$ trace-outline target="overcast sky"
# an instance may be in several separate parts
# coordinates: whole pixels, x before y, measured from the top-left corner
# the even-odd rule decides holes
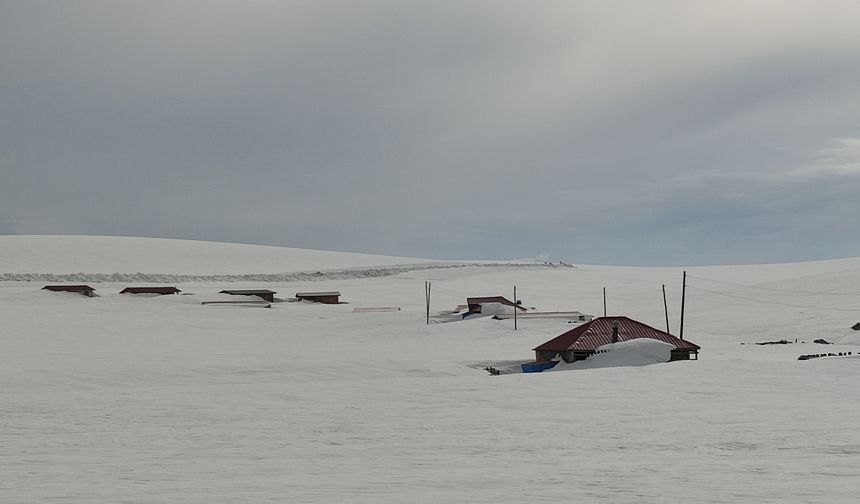
[[[539,257],[570,262],[648,265],[689,265],[795,261],[860,255],[860,2],[792,1],[419,1],[68,1],[0,0],[0,234],[95,234],[200,239],[450,259]]]

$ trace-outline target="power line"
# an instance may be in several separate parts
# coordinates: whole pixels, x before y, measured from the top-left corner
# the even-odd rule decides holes
[[[712,294],[749,301],[768,304],[804,309],[814,309],[835,311],[844,312],[852,312],[857,313],[860,309],[854,308],[839,308],[827,306],[805,305],[801,305],[786,303],[775,301],[771,301],[744,296],[718,291],[714,291],[690,285],[687,286],[696,290]]]
[[[822,295],[843,296],[860,296],[860,292],[847,293],[833,292],[820,292],[808,291],[794,290],[780,289],[769,287],[742,284],[720,280],[711,279],[697,276],[689,275],[687,277],[705,281],[722,284],[745,288],[765,290],[784,293],[797,294]]]

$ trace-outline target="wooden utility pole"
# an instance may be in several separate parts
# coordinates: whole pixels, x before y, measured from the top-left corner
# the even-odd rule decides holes
[[[662,288],[664,305],[664,309],[666,321],[667,334],[671,334],[670,330],[668,312],[666,293],[665,288],[665,284],[662,284]]]
[[[603,299],[604,317],[608,316],[607,315],[606,302],[606,289],[607,288],[603,287]]]
[[[425,297],[426,319],[426,325],[429,325],[430,307],[431,282],[425,280]]]
[[[518,305],[517,298],[516,285],[514,285],[513,290],[513,301],[515,306],[513,307],[514,313],[514,318],[513,316],[514,324],[514,329],[516,332],[517,328],[517,319]]]
[[[680,332],[679,337],[682,341],[684,339],[683,335],[684,327],[685,300],[686,278],[686,271],[684,270],[683,272],[682,291],[681,316],[680,314]]]

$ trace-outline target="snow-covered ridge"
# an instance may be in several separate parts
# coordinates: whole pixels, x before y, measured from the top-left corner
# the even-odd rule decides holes
[[[35,272],[61,274],[75,274],[82,272],[103,274],[149,272],[189,275],[241,275],[251,273],[288,273],[335,269],[379,267],[436,262],[425,259],[279,247],[185,240],[108,236],[0,235],[0,273],[22,273]]]
[[[62,275],[77,275],[81,272],[92,274],[102,274],[150,272],[196,276],[296,273],[337,269],[383,267],[440,262],[426,259],[255,245],[169,239],[98,236],[25,235],[0,236],[0,273],[23,274],[34,272]]]
[[[355,268],[310,272],[197,275],[162,273],[86,273],[82,272],[65,274],[41,273],[0,273],[0,281],[88,282],[99,283],[122,282],[163,283],[204,282],[237,282],[242,281],[265,282],[298,282],[353,279],[391,276],[409,272],[434,269],[449,269],[475,267],[486,268],[540,268],[573,267],[536,263],[430,263],[417,265],[367,268]]]
[[[297,282],[385,277],[420,270],[477,267],[488,268],[571,267],[563,264],[557,265],[524,261],[447,261],[267,246],[169,239],[96,236],[0,235],[0,281],[181,283],[190,282]]]

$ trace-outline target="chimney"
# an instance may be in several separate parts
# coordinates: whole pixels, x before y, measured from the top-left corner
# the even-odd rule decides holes
[[[619,340],[618,336],[619,328],[619,324],[617,320],[613,320],[615,321],[612,321],[612,343],[617,343]]]

